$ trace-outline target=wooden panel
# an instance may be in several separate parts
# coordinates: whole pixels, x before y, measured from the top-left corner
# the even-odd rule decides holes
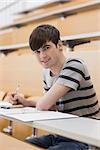
[[[66,17],[66,18],[61,20],[60,18],[58,25],[59,23],[59,28],[61,32],[61,34],[62,36],[67,35],[75,34],[86,33],[100,31],[100,10],[98,9],[96,10],[95,10],[84,12],[70,16],[71,17]]]
[[[25,140],[25,138],[32,135],[32,131],[34,131],[31,129],[33,128],[26,125],[24,125],[22,124],[17,122],[13,122],[13,125],[12,136],[20,140]],[[37,129],[35,129],[36,134],[37,136],[46,135],[48,134],[48,132],[43,130]]]
[[[11,30],[6,32],[5,32],[1,34],[0,35],[0,45],[7,45],[12,43],[13,41],[13,37],[12,36],[13,30]]]
[[[20,21],[21,22],[25,21],[25,20],[35,16],[35,17],[40,15],[43,14],[48,14],[46,13],[50,12],[64,8],[68,8],[74,6],[85,3],[85,2],[89,2],[90,1],[91,3],[91,0],[73,0],[75,1],[71,1],[67,2],[67,1],[63,3],[61,3],[55,4],[55,3],[51,5],[45,7],[45,6],[41,8],[39,8],[35,10],[34,10],[31,12],[22,16],[21,18],[17,19],[16,18],[14,22],[16,22],[16,23]]]
[[[23,27],[17,28],[15,28],[12,32],[3,35],[1,36],[0,34],[0,43],[3,45],[20,43],[27,42],[29,41],[29,37],[33,29],[37,26],[43,24],[50,24],[56,26],[60,31],[61,32],[61,36],[77,34],[83,33],[87,33],[100,31],[100,10],[98,9],[94,9],[94,10],[83,12],[64,18],[58,16],[52,17],[50,20],[49,18],[43,19],[38,20],[40,21],[35,21],[31,23],[27,23],[29,24]]]
[[[49,19],[48,18],[43,20],[43,19],[38,21],[34,21],[34,25],[33,23],[29,23],[31,24],[24,26],[26,27],[22,27],[14,30],[16,31],[13,32],[13,43],[19,43],[28,42],[29,40],[30,33],[31,33],[33,29],[39,25],[44,24],[49,24],[53,25],[59,29],[61,34],[61,36],[71,35],[76,34],[87,33],[100,31],[100,10],[98,9],[96,10],[89,11],[82,13],[84,12],[77,14],[73,15],[65,18],[65,19],[61,17],[62,18],[55,16],[57,17],[51,17],[53,18]],[[24,32],[24,37],[23,35]]]
[[[42,150],[42,148],[37,147],[23,142],[11,137],[11,136],[6,135],[2,133],[0,133],[0,149],[3,150],[24,150],[22,149],[27,150]]]
[[[27,126],[19,123],[17,122],[13,122],[13,125],[12,136],[16,138],[21,140],[25,140],[26,137],[32,135],[32,127]]]
[[[4,130],[2,129],[8,126],[8,120],[1,118],[0,119],[0,131]]]
[[[2,90],[7,92],[8,91],[14,91],[16,88],[17,84],[20,84],[21,92],[30,96],[33,95],[33,96],[37,95],[41,95],[42,93],[42,69],[41,67],[32,53],[29,49],[23,49],[18,51],[10,53],[6,56],[1,59],[0,64],[0,73],[1,71],[0,78],[0,88],[2,88]]]
[[[8,124],[8,120],[1,118],[0,119],[0,131],[4,130],[2,129],[5,128]],[[6,92],[2,91],[0,91],[0,101],[3,100],[3,99],[6,94]]]
[[[58,22],[59,18],[53,18],[51,19],[47,19],[36,21],[33,23],[33,22],[23,27],[18,28],[14,28],[12,31],[8,32],[4,33],[6,34],[1,34],[0,37],[0,44],[3,45],[10,45],[14,44],[27,42],[29,41],[29,37],[33,29],[39,25],[44,24],[49,24],[53,25],[57,27],[58,26]]]
[[[29,37],[34,27],[33,23],[31,26],[30,24],[26,26],[25,27],[17,28],[14,30],[13,35],[13,44],[20,43],[28,42],[29,41]],[[16,38],[15,39],[15,37],[16,37]]]
[[[84,51],[91,50],[89,51],[94,50],[95,51],[100,50],[100,41],[92,41],[92,42],[84,44],[83,44],[76,46],[75,46],[74,50],[77,51],[83,50]]]
[[[45,24],[50,24],[55,26],[58,27],[58,22],[59,18],[54,18],[52,19],[48,19],[37,21],[33,23],[31,23],[23,27],[17,29],[17,28],[14,30],[13,35],[13,44],[27,42],[29,41],[29,37],[34,28],[38,26],[38,25]]]
[[[46,135],[50,133],[49,132],[39,129],[37,129],[36,134],[38,136]]]

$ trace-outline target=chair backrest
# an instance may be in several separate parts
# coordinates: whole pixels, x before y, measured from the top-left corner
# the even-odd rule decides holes
[[[8,54],[8,55],[1,58],[0,59],[0,89],[1,89],[6,92],[11,91],[15,91],[18,84],[20,85],[20,92],[28,96],[41,96],[42,92],[42,69],[37,60],[34,56],[29,49],[21,49],[14,52]]]

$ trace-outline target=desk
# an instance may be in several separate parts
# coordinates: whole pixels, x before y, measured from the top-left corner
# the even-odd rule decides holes
[[[32,149],[37,150],[41,150],[41,148],[38,148],[31,145],[23,142],[12,137],[0,132],[0,149],[3,150],[24,150],[22,149],[27,150],[34,150]]]
[[[77,117],[79,118],[65,119],[53,120],[39,121],[33,122],[33,127],[39,128],[47,131],[53,133],[58,134],[62,136],[77,140],[78,141],[79,141],[92,145],[99,147],[100,147],[100,120],[96,120],[87,118]]]
[[[100,147],[100,120],[91,119],[87,118],[80,117],[72,118],[63,119],[49,120],[38,121],[30,122],[23,122],[16,119],[13,119],[9,117],[3,116],[0,117],[10,120],[19,122],[25,124],[34,128],[36,128],[44,130],[52,133],[61,135],[62,136],[76,140],[85,143],[99,147]]]

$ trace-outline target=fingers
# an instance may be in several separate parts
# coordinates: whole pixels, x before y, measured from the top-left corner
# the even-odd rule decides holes
[[[17,104],[23,104],[24,98],[21,96],[17,94],[13,94],[15,95],[11,95],[10,100],[11,103],[16,105]]]
[[[17,105],[17,99],[16,101],[11,99],[8,101],[13,105]]]
[[[8,93],[6,99],[5,97],[5,101],[7,101],[14,105],[18,104],[17,103],[17,100],[16,93]]]
[[[15,92],[16,93],[8,93],[6,97],[5,101],[7,101],[11,103],[13,105],[21,104],[24,105],[25,101],[24,97],[21,93],[20,95]]]

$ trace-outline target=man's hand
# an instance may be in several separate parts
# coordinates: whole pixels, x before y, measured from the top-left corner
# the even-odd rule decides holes
[[[19,95],[15,93],[8,93],[5,99],[5,101],[7,101],[11,103],[13,105],[15,105],[20,104],[25,105],[26,100],[25,100],[23,95],[21,94]]]

